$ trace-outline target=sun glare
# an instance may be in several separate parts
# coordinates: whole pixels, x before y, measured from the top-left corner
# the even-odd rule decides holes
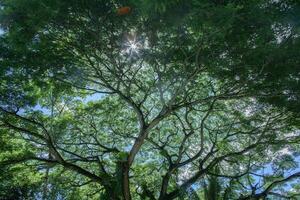
[[[138,54],[141,47],[140,43],[136,42],[138,41],[133,40],[129,40],[126,45],[127,51],[130,55],[134,54]]]
[[[127,40],[124,45],[125,47],[124,52],[125,54],[129,54],[130,56],[137,55],[138,55],[142,47],[142,43],[140,41],[139,42],[135,36],[133,37],[128,37]]]

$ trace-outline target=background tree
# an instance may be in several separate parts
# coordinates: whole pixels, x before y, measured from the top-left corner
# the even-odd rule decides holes
[[[298,161],[299,145],[299,29],[299,1],[215,1],[209,0],[177,1],[134,1],[70,0],[66,1],[50,0],[1,0],[1,26],[3,30],[0,47],[1,78],[0,87],[0,128],[3,147],[0,154],[0,165],[6,175],[26,175],[29,179],[24,186],[20,177],[7,182],[14,188],[30,188],[19,195],[48,199],[151,199],[230,199],[297,198],[298,185],[283,185],[299,179]],[[117,8],[130,7],[127,13],[120,15]],[[9,190],[5,189],[4,198],[9,198]],[[41,185],[33,190],[35,184]]]

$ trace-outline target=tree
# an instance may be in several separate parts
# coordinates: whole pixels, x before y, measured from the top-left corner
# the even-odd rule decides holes
[[[298,185],[291,187],[283,185],[299,179],[300,175],[297,169],[297,156],[299,149],[299,50],[299,1],[263,1],[259,0],[243,1],[218,0],[166,1],[48,0],[1,0],[1,26],[4,32],[1,36],[0,71],[0,128],[3,147],[0,154],[0,164],[7,174],[30,174],[29,184],[42,183],[33,193],[33,198],[56,199],[134,199],[166,200],[173,199],[246,199],[275,198],[297,198]],[[127,13],[120,15],[117,8],[126,7]]]

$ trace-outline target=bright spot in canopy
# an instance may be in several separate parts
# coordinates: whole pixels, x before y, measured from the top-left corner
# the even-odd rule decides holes
[[[135,41],[130,41],[129,44],[129,49],[131,49],[133,51],[137,51],[138,49],[138,45],[139,44],[135,43]]]
[[[131,37],[128,37],[127,40],[124,45],[125,46],[124,53],[129,54],[130,56],[139,54],[140,49],[141,51],[142,46],[141,42],[137,40],[135,36]]]

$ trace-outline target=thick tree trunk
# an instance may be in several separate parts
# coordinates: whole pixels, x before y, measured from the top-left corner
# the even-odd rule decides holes
[[[108,195],[108,199],[111,200],[122,200],[120,196],[120,194],[117,194],[115,189],[113,187],[115,186],[106,186],[105,188],[106,192]],[[101,198],[99,199],[101,200]]]
[[[122,191],[124,200],[131,200],[130,188],[129,177],[129,166],[127,162],[125,163],[123,163],[122,172],[123,177],[122,180]]]
[[[163,200],[164,199],[167,192],[167,188],[169,183],[170,175],[171,177],[171,172],[167,173],[163,178],[163,179],[161,188],[159,200]]]

